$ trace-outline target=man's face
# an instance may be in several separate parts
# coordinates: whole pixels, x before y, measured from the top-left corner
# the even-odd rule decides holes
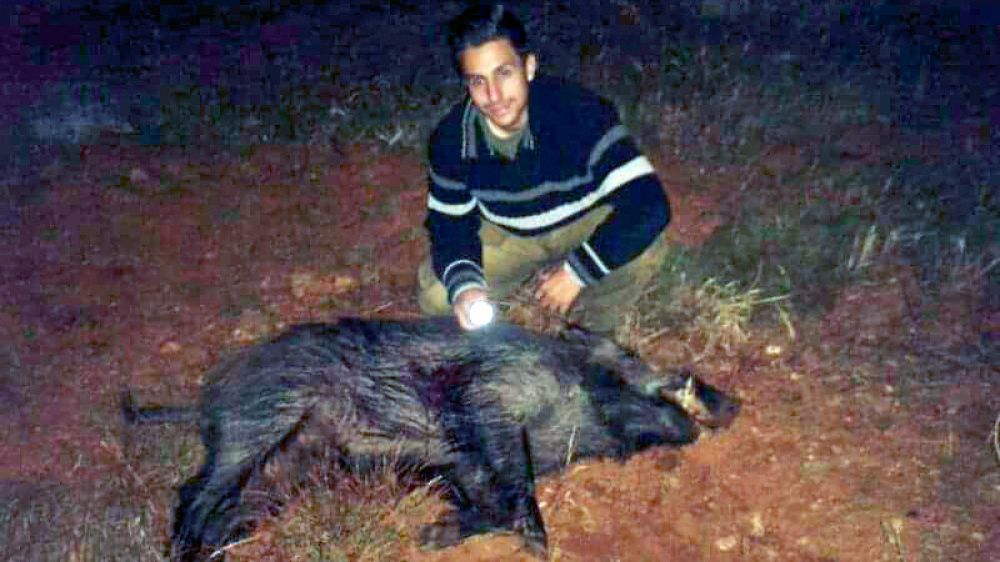
[[[473,102],[486,118],[492,132],[503,139],[522,129],[527,121],[528,85],[535,75],[537,64],[535,56],[530,53],[522,60],[508,39],[496,39],[478,46],[465,49],[460,56],[460,66]]]

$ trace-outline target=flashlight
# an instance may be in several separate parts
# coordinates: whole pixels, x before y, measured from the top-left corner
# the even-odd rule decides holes
[[[493,321],[495,314],[494,306],[488,301],[484,299],[479,299],[471,303],[467,310],[468,318],[473,328],[476,329],[484,327]]]

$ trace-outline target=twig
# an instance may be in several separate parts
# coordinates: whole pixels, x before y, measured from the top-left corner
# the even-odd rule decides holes
[[[577,426],[574,424],[567,447],[567,452],[566,456],[565,467],[571,464],[574,451],[575,447],[575,443],[577,430]]]
[[[227,544],[215,550],[207,559],[209,561],[215,560],[217,557],[225,555],[228,551],[239,546],[257,541],[258,537],[255,535]]]
[[[906,559],[903,544],[900,534],[901,534],[902,523],[898,520],[894,520],[890,522],[882,521],[881,524],[883,534],[889,542],[894,548],[900,562],[906,562]]]
[[[786,294],[782,295],[778,295],[758,300],[751,301],[754,306],[764,304],[768,304],[782,301],[787,300],[791,298],[791,294]]]
[[[376,314],[385,310],[389,308],[396,303],[393,301],[388,301],[369,310],[366,314]]]
[[[975,273],[970,277],[958,284],[957,288],[960,289],[964,288],[971,283],[982,278],[1000,263],[1000,257],[995,258],[995,259]]]
[[[738,191],[742,192],[745,191],[756,178],[759,173],[760,166],[756,166],[752,172],[747,176],[741,184]],[[771,150],[764,154],[767,155]],[[758,162],[761,160],[758,158]]]
[[[998,257],[989,264],[983,268],[975,275],[976,279],[981,278],[985,275],[1000,263],[1000,257]]]
[[[671,331],[672,328],[667,327],[656,330],[651,333],[644,336],[637,343],[636,347],[641,348],[647,344],[666,334]]]
[[[560,479],[554,486],[553,495],[553,501],[551,507],[553,514],[560,510],[563,502],[560,499],[560,495],[563,488],[564,479]],[[565,466],[567,466],[571,463],[575,447],[576,435],[578,427],[574,424],[567,447]],[[569,499],[569,492],[563,497],[568,500]],[[572,504],[572,500],[569,500]]]
[[[1000,415],[999,413],[994,425],[992,435],[993,447],[997,462],[1000,464]]]

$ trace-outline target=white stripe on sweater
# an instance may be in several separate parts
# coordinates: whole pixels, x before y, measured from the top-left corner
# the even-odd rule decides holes
[[[560,222],[592,207],[597,201],[615,191],[622,186],[639,177],[655,173],[653,166],[645,156],[639,156],[609,173],[598,189],[576,201],[564,204],[543,213],[522,217],[505,217],[491,212],[480,203],[480,210],[487,219],[499,225],[521,230],[529,230],[547,227]]]
[[[466,215],[475,209],[477,202],[473,197],[468,203],[454,204],[450,204],[442,202],[431,195],[428,195],[428,201],[427,205],[429,209],[451,216],[457,217]]]
[[[609,269],[591,247],[588,243],[584,242],[581,246],[594,263],[604,275],[611,273]]]

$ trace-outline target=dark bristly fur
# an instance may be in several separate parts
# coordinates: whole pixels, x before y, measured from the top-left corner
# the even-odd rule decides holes
[[[205,560],[220,547],[248,532],[255,518],[277,506],[255,499],[267,494],[247,494],[247,489],[267,489],[267,475],[277,466],[305,471],[314,452],[332,453],[346,467],[362,467],[392,456],[403,466],[419,467],[423,474],[443,477],[458,515],[424,529],[420,537],[427,546],[446,547],[474,534],[498,530],[518,533],[529,550],[541,554],[546,550],[546,533],[533,493],[534,475],[561,470],[572,446],[572,458],[627,455],[652,445],[688,443],[697,437],[697,425],[663,390],[683,387],[680,376],[662,377],[609,341],[578,331],[558,340],[505,324],[470,333],[462,332],[452,320],[384,321],[346,319],[336,323],[299,325],[269,342],[249,347],[210,372],[203,390],[200,425],[207,456],[198,474],[181,487],[174,523],[172,557],[176,562]],[[726,424],[736,412],[736,403],[699,381],[700,391],[713,400],[715,421]]]

